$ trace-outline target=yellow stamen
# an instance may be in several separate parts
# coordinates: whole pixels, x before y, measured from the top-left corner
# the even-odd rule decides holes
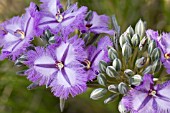
[[[164,55],[166,59],[170,59],[170,54],[168,53],[167,53]]]
[[[17,33],[21,35],[21,39],[24,39],[25,37],[25,33],[24,32],[20,30],[16,30],[16,34]]]
[[[152,90],[151,91],[149,94],[149,95],[156,96],[156,91]]]
[[[60,71],[64,66],[62,62],[58,62],[57,64],[56,62],[56,67],[59,68]]]
[[[91,67],[91,62],[89,60],[85,60],[87,70],[88,69],[92,68]]]
[[[62,22],[62,21],[64,17],[60,14],[56,14],[56,19],[59,23]]]

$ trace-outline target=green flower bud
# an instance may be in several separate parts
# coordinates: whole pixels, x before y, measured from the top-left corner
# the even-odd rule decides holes
[[[146,67],[144,71],[141,73],[145,74],[149,74],[152,70],[152,66],[151,65],[147,67]]]
[[[55,43],[55,37],[53,36],[51,37],[50,37],[48,42],[51,44]]]
[[[155,60],[152,66],[152,72],[154,73],[158,72],[161,68],[162,64],[160,60],[156,60],[156,62]]]
[[[140,42],[140,38],[138,34],[134,34],[131,40],[132,45],[135,47],[137,47],[138,46]]]
[[[99,66],[100,72],[106,73],[104,72],[106,72],[107,64],[105,61],[101,61],[99,62]]]
[[[142,76],[140,75],[133,75],[135,76],[131,77],[130,81],[131,85],[135,85],[136,86],[140,85],[140,84],[142,81]]]
[[[107,89],[102,88],[98,88],[98,89],[93,90],[90,96],[91,99],[96,100],[100,99],[101,98],[107,93]]]
[[[100,85],[106,86],[106,78],[104,74],[100,73],[97,77],[97,80]]]
[[[61,98],[60,99],[60,111],[63,112],[64,111],[65,103],[65,99]]]
[[[147,38],[145,37],[140,41],[139,48],[140,51],[145,50],[147,43]]]
[[[134,31],[132,27],[130,25],[126,30],[125,32],[131,37],[134,35]]]
[[[119,39],[119,42],[122,49],[123,45],[127,42],[130,43],[128,36],[125,32],[124,34],[121,35]]]
[[[128,111],[122,102],[123,101],[120,101],[118,107],[119,112],[122,113],[128,113]]]
[[[111,61],[112,60],[113,60],[118,57],[117,51],[112,47],[109,47],[108,54],[108,55]]]
[[[128,92],[128,88],[126,84],[122,82],[120,83],[119,83],[118,87],[118,91],[122,94],[126,94]]]
[[[146,61],[146,58],[144,57],[140,57],[142,58],[137,59],[135,64],[137,68],[141,68],[145,65]]]
[[[128,77],[133,76],[135,74],[132,70],[128,69],[127,68],[124,72],[125,76]]]
[[[126,59],[127,61],[129,58],[132,54],[132,49],[129,43],[126,42],[123,46],[122,49],[122,54]]]
[[[156,44],[154,40],[153,40],[151,41],[150,42],[148,48],[148,52],[151,57],[151,55],[152,53],[155,48],[156,48]]]
[[[108,90],[113,93],[117,93],[118,91],[118,90],[117,86],[116,86],[112,84],[113,85],[109,85],[108,88]]]
[[[106,72],[109,77],[117,77],[118,76],[118,72],[116,72],[115,68],[113,66],[109,66],[106,68]]]
[[[119,94],[112,94],[110,97],[104,100],[104,104],[107,104],[114,101],[118,95]]]
[[[151,59],[152,61],[159,60],[161,56],[161,52],[159,48],[155,48],[152,53],[151,55]]]
[[[144,36],[146,28],[145,29],[145,25],[144,22],[140,19],[137,23],[135,27],[135,33],[139,35],[141,39],[143,36]]]
[[[116,71],[120,71],[122,67],[122,65],[121,61],[117,58],[115,59],[114,60],[112,64]]]

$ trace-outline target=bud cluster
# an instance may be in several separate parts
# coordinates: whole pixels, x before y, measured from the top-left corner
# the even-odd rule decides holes
[[[108,103],[115,100],[115,98],[119,96],[120,95],[126,95],[129,90],[135,87],[140,85],[143,79],[143,75],[146,74],[151,74],[156,75],[154,79],[157,78],[157,74],[161,68],[162,65],[160,60],[161,54],[160,50],[161,49],[157,48],[156,42],[148,38],[145,34],[145,28],[146,30],[145,23],[141,20],[139,20],[135,27],[135,31],[131,26],[127,28],[127,29],[118,39],[118,48],[110,47],[108,47],[108,54],[110,61],[111,62],[108,62],[100,61],[99,65],[100,71],[97,80],[100,85],[102,85],[102,88],[95,89],[91,94],[91,98],[95,100],[96,100],[103,97],[103,96],[107,94],[107,92],[111,94],[104,102],[104,103]]]

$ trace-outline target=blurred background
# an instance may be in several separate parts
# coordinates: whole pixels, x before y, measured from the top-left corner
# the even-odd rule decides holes
[[[25,88],[31,83],[24,77],[16,75],[16,71],[21,69],[15,67],[13,63],[9,61],[5,60],[0,62],[0,113],[60,113],[59,108],[59,102],[58,98],[54,97],[50,90],[43,87],[39,88],[30,91]],[[147,22],[147,27],[160,31],[166,31],[166,32],[170,31],[170,0],[73,0],[79,2],[80,6],[84,5],[89,7],[90,10],[94,10],[101,14],[106,14],[110,16],[114,14],[116,17],[120,26],[121,26],[121,31],[125,31],[125,30],[130,24],[134,27],[136,22],[141,19]],[[89,94],[90,96],[91,88],[87,92],[74,98],[75,99],[71,98],[67,101],[66,106],[64,113],[118,113],[116,107],[118,103],[116,101],[107,105],[104,105],[103,100],[95,101],[89,99]],[[31,1],[39,4],[39,0],[0,0],[0,23],[14,16],[19,15],[25,12],[24,8],[28,7]],[[67,0],[61,0],[64,2]]]

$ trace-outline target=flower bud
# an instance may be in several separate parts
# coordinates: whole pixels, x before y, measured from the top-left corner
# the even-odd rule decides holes
[[[65,99],[61,98],[60,99],[60,111],[63,112],[64,111],[65,103]]]
[[[93,90],[90,96],[91,99],[96,100],[97,100],[103,97],[107,92],[107,90],[103,88],[100,88]]]
[[[122,67],[122,65],[121,61],[117,58],[115,59],[114,60],[112,64],[116,71],[120,71]]]
[[[106,86],[106,78],[104,74],[100,73],[97,77],[97,80],[100,85]]]
[[[155,48],[152,53],[151,56],[152,61],[159,60],[161,56],[161,52],[159,48]]]
[[[132,70],[128,69],[127,68],[124,72],[125,76],[128,77],[133,76],[135,74]]]
[[[128,92],[128,88],[126,84],[122,82],[120,83],[119,83],[118,87],[118,91],[122,94],[126,94]]]
[[[48,42],[51,44],[55,43],[55,37],[53,36],[51,37],[50,37]]]
[[[99,66],[100,72],[106,73],[104,72],[106,72],[107,64],[105,61],[101,61],[99,62]]]
[[[27,70],[22,70],[15,73],[18,75],[25,75],[25,71]]]
[[[118,95],[119,94],[112,94],[110,97],[104,100],[104,104],[107,104],[114,101]]]
[[[125,33],[126,31],[127,35],[128,33],[131,38],[134,34],[134,31],[132,27],[130,25],[126,30]]]
[[[118,74],[113,66],[109,66],[106,68],[106,72],[108,76],[113,77],[117,77],[118,75]]]
[[[134,34],[131,40],[132,45],[135,47],[137,47],[138,46],[140,42],[140,38],[138,34]]]
[[[126,42],[123,46],[122,49],[122,55],[127,59],[125,60],[129,59],[129,58],[132,54],[132,49],[129,43]]]
[[[123,45],[127,42],[130,43],[129,40],[128,35],[125,33],[121,35],[119,39],[119,42],[122,49]]]
[[[152,70],[152,66],[151,65],[147,67],[146,67],[144,71],[141,73],[145,74],[149,74]]]
[[[137,59],[135,64],[137,68],[141,68],[145,65],[146,61],[146,58],[144,57],[140,57],[142,58]]]
[[[145,25],[144,22],[140,19],[137,23],[135,27],[135,33],[139,35],[141,39],[143,36],[144,36],[146,28],[145,29]]]
[[[119,103],[118,108],[119,112],[122,113],[128,113],[127,109],[126,108],[122,102],[122,99]]]
[[[108,55],[111,61],[112,60],[113,60],[118,57],[117,51],[112,47],[109,47],[108,54]]]
[[[109,85],[108,88],[108,90],[113,93],[117,93],[118,91],[118,90],[117,86],[116,86],[112,84],[113,85]]]
[[[152,53],[155,48],[156,48],[156,44],[154,40],[153,40],[151,41],[150,42],[148,48],[148,52],[151,57],[151,55]]]
[[[141,81],[142,83],[142,76],[138,75],[133,75],[135,76],[131,77],[130,81],[131,85],[137,86],[140,85]]]
[[[26,88],[29,90],[31,90],[36,88],[40,85],[39,84],[38,82],[35,82],[31,84]]]
[[[158,72],[161,68],[162,64],[160,60],[156,60],[156,62],[155,60],[152,66],[152,72],[154,73]]]
[[[140,51],[145,50],[147,43],[147,38],[145,37],[140,41],[139,48]]]

